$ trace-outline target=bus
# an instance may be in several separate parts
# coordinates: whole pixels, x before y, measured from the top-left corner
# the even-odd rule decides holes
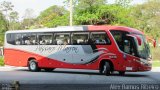
[[[117,71],[120,75],[124,75],[126,71],[127,72],[150,71],[152,66],[151,63],[152,58],[151,57],[149,46],[145,37],[144,33],[138,30],[131,28],[123,26],[118,26],[89,25],[85,26],[65,26],[53,28],[38,29],[32,30],[23,30],[7,31],[5,34],[4,57],[4,61],[6,65],[17,66],[28,67],[31,72],[39,71],[42,69],[49,72],[57,68],[79,69],[98,70],[100,74],[106,75],[110,75],[113,71]]]

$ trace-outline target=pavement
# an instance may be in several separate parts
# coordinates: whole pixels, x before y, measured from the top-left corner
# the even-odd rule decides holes
[[[85,70],[73,69],[75,70],[69,69],[56,69],[52,72],[43,72],[45,71],[37,72],[32,72],[28,71],[27,67],[21,67],[7,66],[3,66],[5,67],[0,67],[0,90],[14,90],[9,88],[8,89],[13,82],[18,81],[19,81],[20,85],[20,90],[160,90],[160,77],[159,79],[160,71],[160,67],[155,67],[151,70],[153,71],[145,72],[127,72],[124,77],[117,74],[119,73],[116,72],[110,76],[100,75],[98,72],[98,70]],[[119,88],[119,86],[128,85],[140,85],[138,86],[140,89],[136,88],[138,89],[119,89],[109,88],[113,85],[118,85]],[[157,87],[157,89],[144,89],[140,87],[145,85],[155,87]],[[113,86],[116,87],[118,86]]]
[[[154,72],[160,72],[160,67],[153,67],[151,71]]]
[[[19,69],[26,69],[28,67],[21,67],[9,66],[5,65],[7,66],[0,66],[0,71],[13,71]]]

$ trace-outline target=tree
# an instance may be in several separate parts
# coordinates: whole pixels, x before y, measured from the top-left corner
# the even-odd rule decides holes
[[[54,5],[55,6],[52,6],[48,8],[42,12],[41,13],[38,17],[37,19],[40,21],[37,23],[39,23],[46,27],[54,27],[64,25],[68,25],[69,15],[68,11],[63,7]]]
[[[5,17],[1,11],[0,14],[0,33],[4,33],[7,29],[6,25],[7,27],[7,19],[6,21]]]
[[[10,29],[13,30],[19,28],[17,27],[16,26],[16,25],[18,21],[18,12],[14,11],[12,12],[11,12],[9,16],[10,20]]]
[[[124,7],[128,7],[129,5],[133,0],[116,0],[115,3],[116,4]]]
[[[107,5],[106,0],[79,0],[79,2],[75,9],[74,16],[75,25],[76,24],[80,24],[84,25],[93,24],[115,24],[128,26],[132,26],[133,22],[132,24],[132,19],[129,17],[130,11],[131,10],[130,7],[125,7],[121,5],[117,5],[117,3],[113,4],[108,4]],[[129,3],[124,2],[125,3],[126,3],[127,6],[128,4]]]
[[[77,8],[82,9],[90,8],[98,6],[105,5],[107,1],[105,0],[78,0],[77,3],[78,1]]]
[[[22,28],[27,29],[28,29],[35,24],[34,19],[35,21],[34,10],[29,8],[25,10],[25,13],[23,18],[24,18],[22,22]]]
[[[159,27],[160,23],[160,1],[158,0],[148,0],[150,1],[143,3],[145,4],[135,6],[132,11],[132,18],[134,18],[134,20],[136,27],[142,30],[144,31],[142,32],[144,32],[151,36],[154,36],[154,38],[159,37],[160,31],[159,32],[160,25]]]
[[[6,20],[8,20],[8,21],[5,22],[7,22],[6,25],[6,29],[9,30],[9,19],[9,14],[13,9],[14,6],[13,6],[11,2],[3,1],[1,4],[0,9],[3,14],[4,11]]]
[[[1,11],[0,13],[0,46],[2,46],[4,41],[4,33],[7,29],[6,24],[7,24],[6,20],[7,21]]]

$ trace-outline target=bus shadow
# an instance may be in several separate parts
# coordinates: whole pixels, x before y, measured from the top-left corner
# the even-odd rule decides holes
[[[85,75],[83,74],[90,75],[99,75],[104,76],[106,75],[103,75],[97,72],[98,73],[94,72],[83,72],[69,71],[54,71],[50,73],[61,73],[74,74],[81,74]],[[113,76],[126,77],[148,77],[148,75],[138,74],[128,74],[128,73],[124,75],[120,75],[117,73],[112,73],[109,77]],[[106,77],[107,77],[108,76],[106,76]]]
[[[111,76],[115,76],[126,77],[148,77],[150,75],[139,74],[135,74],[131,73],[133,74],[127,73],[124,75],[120,75],[117,73],[113,73],[115,74],[111,74]]]
[[[86,72],[80,71],[82,72],[72,71],[54,71],[49,73],[57,73],[70,74],[77,74],[90,75],[102,75],[100,73],[94,72]]]
[[[75,74],[88,75],[97,75],[104,76],[106,75],[103,75],[98,72],[92,72],[90,71],[91,72],[83,71],[78,71],[74,70],[76,71],[72,71],[66,70],[68,71],[60,70],[57,71],[55,70],[51,72],[46,72],[43,70],[39,71],[42,73],[56,73],[69,74]],[[118,72],[116,72],[112,73],[109,77],[115,76],[122,77],[148,77],[149,75],[142,73],[143,74],[139,73],[128,73],[128,72],[124,75],[119,75]],[[32,71],[30,71],[27,69],[21,69],[16,71],[21,71],[30,72]],[[34,73],[38,73],[40,72],[31,72]],[[108,76],[106,76],[106,77],[107,77]]]

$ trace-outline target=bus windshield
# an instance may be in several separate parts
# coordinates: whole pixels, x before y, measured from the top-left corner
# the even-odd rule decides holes
[[[150,51],[149,46],[146,40],[144,35],[140,34],[131,34],[127,32],[115,30],[112,30],[111,33],[113,36],[120,50],[128,54],[133,55],[137,57],[139,57],[145,59],[149,58],[150,54]]]
[[[140,58],[146,59],[149,58],[150,54],[150,49],[146,39],[144,35],[135,35],[138,36],[140,38],[141,42],[141,43],[140,45],[137,40],[137,44],[137,52]]]

